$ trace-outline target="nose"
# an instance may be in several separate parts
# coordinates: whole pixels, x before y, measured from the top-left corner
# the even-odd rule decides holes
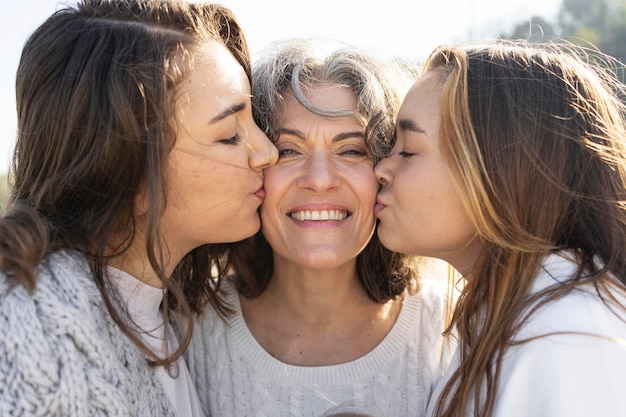
[[[381,159],[378,163],[374,168],[374,172],[377,179],[379,183],[383,186],[388,186],[391,184],[393,175],[393,163],[391,155]]]
[[[276,147],[261,130],[255,124],[250,133],[248,142],[250,147],[250,153],[248,162],[250,167],[255,170],[262,170],[275,164],[278,159],[278,151]]]
[[[302,167],[302,171],[296,181],[297,186],[314,190],[319,192],[337,188],[341,185],[341,178],[339,174],[338,169],[333,160],[333,155],[322,150],[311,150]]]

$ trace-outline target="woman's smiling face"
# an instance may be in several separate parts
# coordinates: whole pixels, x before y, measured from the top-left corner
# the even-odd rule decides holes
[[[378,185],[373,170],[373,159],[365,143],[364,127],[356,118],[346,117],[330,119],[311,114],[290,95],[285,100],[280,121],[280,133],[276,143],[279,153],[279,160],[276,165],[266,170],[265,187],[267,196],[261,210],[263,233],[273,249],[276,263],[287,262],[313,268],[328,268],[342,265],[354,260],[368,242],[374,230],[375,220],[373,212]],[[347,88],[323,84],[305,90],[306,97],[314,106],[328,110],[356,110],[356,98]]]

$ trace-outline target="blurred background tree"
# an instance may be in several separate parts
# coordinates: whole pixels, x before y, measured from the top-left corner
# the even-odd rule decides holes
[[[556,37],[565,39],[574,44],[595,47],[604,53],[610,55],[623,63],[626,59],[626,0],[562,0],[555,21],[551,22],[540,16],[535,16],[528,20],[517,23],[509,34],[501,34],[502,39],[526,39],[532,42]],[[617,75],[624,81],[624,75],[622,71]]]
[[[565,39],[570,42],[588,47],[592,46],[624,63],[626,59],[626,0],[562,0],[554,20],[549,20],[542,16],[537,15],[513,25],[510,31],[499,35],[502,39],[526,39],[532,42],[560,38]],[[0,208],[4,207],[8,192],[8,185],[7,175],[2,175],[0,179]],[[626,82],[626,76],[623,68],[616,68],[617,75],[622,82]]]
[[[4,205],[7,199],[8,195],[8,174],[3,174],[5,175],[0,176],[0,213],[4,211]]]

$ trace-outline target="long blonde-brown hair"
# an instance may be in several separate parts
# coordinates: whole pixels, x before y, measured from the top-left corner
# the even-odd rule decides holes
[[[601,54],[564,44],[531,45],[523,42],[494,44],[472,47],[440,47],[431,54],[423,70],[439,72],[443,83],[440,132],[442,151],[449,163],[455,185],[483,248],[469,274],[455,310],[448,333],[455,327],[459,336],[460,366],[451,377],[437,403],[436,416],[460,416],[467,411],[476,416],[492,416],[501,362],[507,347],[525,341],[514,341],[515,334],[535,309],[583,284],[592,284],[601,298],[612,299],[611,291],[626,291],[626,143],[625,106],[621,100],[623,88],[610,68],[614,61]],[[529,290],[546,254],[560,250],[571,250],[580,265],[575,277],[530,297]]]

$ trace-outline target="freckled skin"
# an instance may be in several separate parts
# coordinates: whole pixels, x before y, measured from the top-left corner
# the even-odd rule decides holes
[[[462,272],[472,265],[478,250],[474,230],[454,187],[447,163],[440,150],[440,97],[442,84],[437,75],[426,72],[410,89],[399,111],[396,142],[390,156],[382,160],[375,168],[376,175],[382,185],[378,195],[379,204],[377,208],[377,216],[380,221],[377,232],[382,244],[394,251],[443,259]]]
[[[254,234],[261,226],[257,210],[263,200],[254,194],[263,186],[263,168],[277,160],[277,150],[254,123],[251,112],[250,85],[243,69],[225,47],[215,42],[209,42],[204,48],[205,52],[196,62],[188,81],[181,86],[176,112],[177,140],[168,160],[168,205],[162,220],[162,226],[170,247],[186,252],[200,245],[209,243],[237,241]]]

